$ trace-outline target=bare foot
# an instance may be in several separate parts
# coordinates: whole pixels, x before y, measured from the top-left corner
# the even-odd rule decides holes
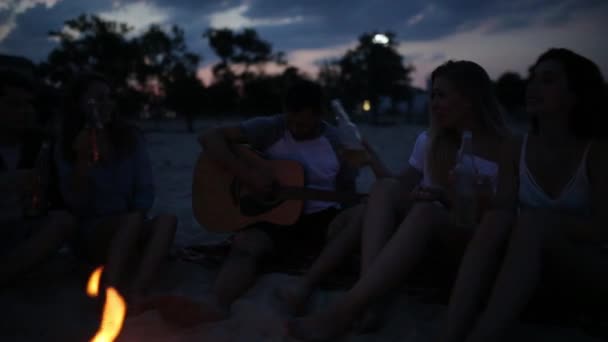
[[[351,315],[344,315],[334,308],[324,312],[298,319],[289,320],[287,323],[288,334],[296,339],[304,341],[331,341],[343,334],[349,329],[352,323],[353,319]]]
[[[213,302],[207,302],[199,301],[183,296],[168,295],[164,296],[157,296],[150,299],[143,306],[148,309],[157,309],[165,322],[183,328],[189,328],[202,323],[223,320],[229,318],[229,310]]]
[[[279,300],[287,309],[290,314],[297,315],[301,315],[305,310],[305,305],[310,295],[310,290],[300,283],[299,282],[279,287],[275,290],[275,295]]]

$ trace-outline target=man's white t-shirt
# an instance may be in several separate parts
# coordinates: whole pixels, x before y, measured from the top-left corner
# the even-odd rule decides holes
[[[340,164],[328,139],[324,136],[309,140],[296,141],[287,129],[283,136],[266,150],[265,153],[270,159],[287,160],[294,160],[299,162],[304,167],[306,176],[306,183],[308,188],[332,191],[335,190],[335,179],[340,168]],[[305,201],[304,212],[306,214],[314,213],[331,207],[335,207],[336,203],[320,201],[310,201]]]

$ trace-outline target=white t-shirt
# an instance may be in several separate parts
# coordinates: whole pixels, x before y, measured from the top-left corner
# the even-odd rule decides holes
[[[335,180],[340,168],[340,164],[328,139],[323,136],[310,140],[296,141],[287,129],[282,138],[269,147],[265,152],[270,159],[295,160],[302,164],[305,169],[307,187],[317,189],[335,191]],[[336,207],[335,203],[330,202],[312,201],[305,201],[304,212],[306,214],[314,213],[332,207]]]
[[[430,187],[437,186],[433,183],[428,167],[425,162],[426,160],[427,149],[430,142],[429,140],[428,133],[425,131],[418,135],[411,155],[408,162],[411,166],[423,174],[423,178],[420,185]],[[497,163],[488,160],[477,156],[473,156],[474,165],[476,166],[480,176],[488,178],[493,186],[494,189],[496,189],[498,174],[498,167]]]

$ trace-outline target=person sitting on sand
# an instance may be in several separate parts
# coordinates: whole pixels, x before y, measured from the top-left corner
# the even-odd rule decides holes
[[[270,159],[286,159],[299,161],[305,169],[307,187],[342,192],[354,192],[357,168],[365,164],[377,171],[386,169],[378,160],[369,146],[370,157],[356,161],[344,159],[341,152],[343,148],[336,129],[323,120],[324,97],[321,87],[313,81],[301,80],[290,85],[286,91],[284,102],[285,114],[251,119],[236,125],[230,125],[212,129],[201,135],[199,140],[206,153],[223,165],[233,174],[258,193],[271,193],[274,178],[261,170],[250,168],[233,153],[231,147],[237,144],[247,144]],[[303,214],[295,224],[286,227],[262,223],[249,226],[235,234],[229,255],[222,266],[213,286],[209,300],[203,302],[175,299],[172,303],[165,301],[159,306],[165,317],[180,325],[190,325],[206,321],[222,320],[229,317],[231,304],[253,285],[261,264],[273,257],[291,260],[310,255],[315,257],[324,245],[328,231],[328,226],[339,214],[342,208],[337,203],[309,200],[304,202]]]
[[[36,123],[34,106],[36,99],[36,87],[33,81],[20,72],[7,69],[0,71],[0,185],[1,189],[0,208],[0,226],[4,241],[3,248],[0,252],[0,286],[4,286],[56,252],[73,233],[75,226],[74,218],[64,210],[60,210],[61,206],[59,199],[52,196],[52,188],[57,185],[52,177],[51,163],[47,161],[44,166],[36,165],[38,160],[45,157],[41,152],[49,157],[53,147],[51,140]],[[38,175],[49,181],[42,184],[35,184],[35,179]],[[40,201],[34,203],[34,196],[40,196]]]
[[[143,136],[135,127],[127,123],[117,114],[110,84],[103,76],[93,73],[87,73],[78,76],[71,86],[67,97],[66,110],[63,120],[60,145],[55,154],[62,194],[72,214],[76,216],[79,224],[75,245],[75,250],[91,262],[105,264],[104,283],[122,289],[124,281],[123,277],[132,257],[141,255],[141,261],[128,288],[123,293],[127,299],[134,300],[143,295],[163,258],[167,255],[175,233],[177,221],[175,215],[160,215],[147,220],[147,213],[153,204],[155,192],[151,165]]]
[[[524,310],[544,274],[548,277],[544,283],[579,297],[586,297],[605,306],[608,299],[608,256],[604,253],[608,238],[608,203],[605,198],[608,191],[608,155],[607,134],[601,123],[607,113],[605,102],[606,93],[604,80],[597,66],[586,58],[566,49],[551,49],[541,55],[533,67],[527,88],[526,109],[532,118],[532,129],[510,149],[502,167],[505,175],[497,199],[498,207],[489,213],[467,249],[451,299],[441,341],[461,341],[478,342],[504,339],[509,327]],[[509,241],[504,260],[500,252]],[[498,277],[494,270],[499,267]]]
[[[356,227],[343,231],[344,239],[328,245],[321,257],[329,260],[316,262],[331,265],[349,243],[360,241],[362,257],[360,278],[352,288],[323,311],[303,318],[288,321],[289,334],[301,340],[326,340],[341,334],[348,330],[355,319],[365,312],[372,303],[403,282],[429,251],[431,241],[439,241],[447,247],[436,251],[443,253],[447,250],[463,250],[466,239],[474,233],[474,226],[454,226],[450,224],[449,208],[453,205],[449,195],[451,191],[450,173],[455,164],[463,131],[472,131],[473,163],[476,167],[478,181],[486,180],[487,186],[478,188],[479,196],[484,192],[492,194],[498,174],[498,161],[502,148],[510,138],[493,91],[493,85],[485,70],[476,63],[468,61],[449,61],[432,72],[431,126],[428,132],[421,133],[418,137],[409,161],[409,167],[401,178],[380,180],[374,185],[363,215],[361,228]],[[305,277],[300,287],[303,291],[294,291],[302,302],[310,293],[310,280]]]

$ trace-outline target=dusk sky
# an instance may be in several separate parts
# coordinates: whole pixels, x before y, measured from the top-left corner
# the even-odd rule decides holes
[[[599,64],[606,78],[608,71],[608,0],[438,0],[434,1],[374,0],[177,0],[0,0],[0,53],[26,56],[38,62],[44,59],[56,43],[48,38],[47,31],[61,29],[65,20],[73,18],[82,13],[97,14],[105,18],[129,23],[138,31],[153,23],[164,25],[178,24],[185,30],[189,48],[203,56],[200,75],[209,80],[209,65],[217,61],[201,34],[207,27],[234,28],[253,27],[278,50],[286,52],[289,62],[315,77],[318,61],[337,57],[356,44],[357,37],[363,32],[391,30],[397,34],[400,52],[416,69],[413,77],[415,85],[423,87],[430,71],[436,66],[449,59],[469,59],[480,63],[495,78],[505,71],[516,71],[525,76],[528,68],[540,53],[551,47],[567,47],[588,57]]]

